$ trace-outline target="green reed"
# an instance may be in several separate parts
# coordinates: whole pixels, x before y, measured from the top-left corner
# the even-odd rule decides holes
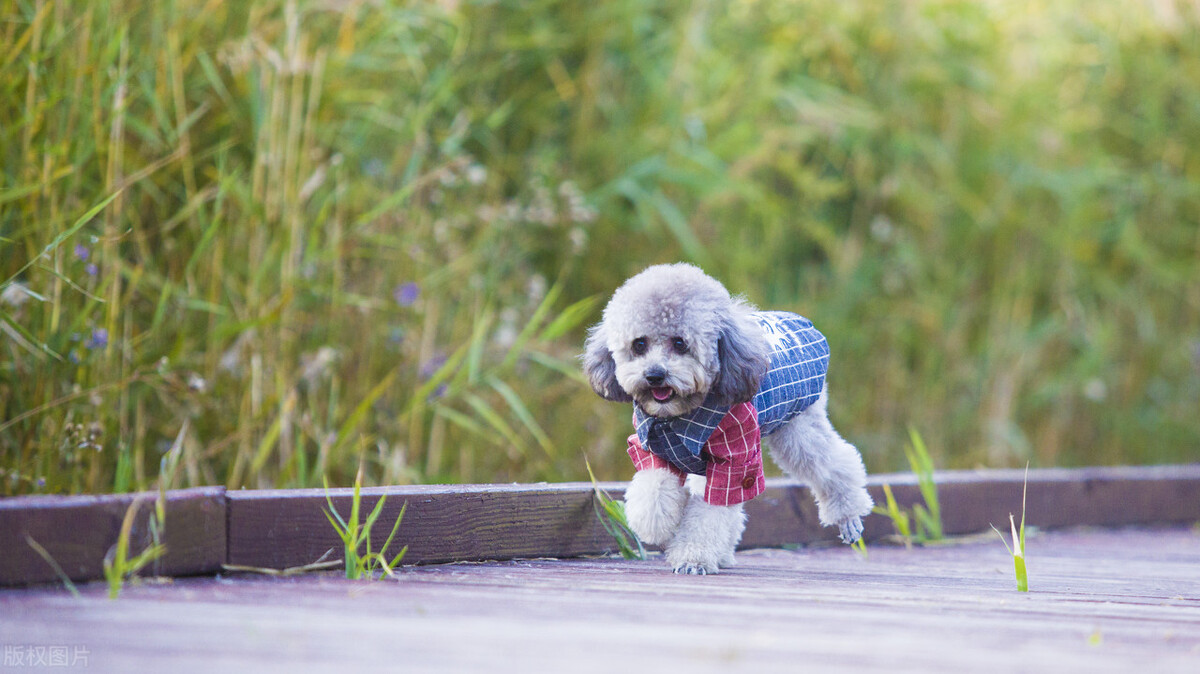
[[[604,479],[627,476],[627,410],[597,400],[576,371],[583,329],[619,281],[649,263],[694,260],[760,305],[812,316],[833,344],[832,412],[874,472],[895,469],[908,424],[923,428],[945,467],[1184,461],[1200,438],[1193,411],[1200,405],[1200,226],[1200,18],[1190,4],[739,1],[686,3],[374,2],[144,3],[11,0],[0,12],[0,494],[132,490],[153,486],[163,452],[177,443],[179,486],[286,487],[352,482],[364,446],[367,483],[582,479],[581,450]]]

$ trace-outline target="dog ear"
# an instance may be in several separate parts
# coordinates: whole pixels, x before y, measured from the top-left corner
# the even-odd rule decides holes
[[[632,398],[619,384],[615,375],[616,365],[611,352],[606,345],[607,335],[602,322],[590,329],[583,356],[584,371],[596,393],[607,400],[619,402],[631,402]]]
[[[751,314],[750,309],[736,299],[721,327],[717,347],[717,355],[720,369],[718,377],[712,389],[724,404],[733,405],[751,400],[756,394],[769,366],[769,344],[757,321]]]

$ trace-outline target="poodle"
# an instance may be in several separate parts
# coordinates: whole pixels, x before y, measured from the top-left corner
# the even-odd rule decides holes
[[[866,489],[866,472],[858,450],[839,435],[828,419],[825,380],[829,356],[827,341],[805,317],[778,311],[760,312],[695,266],[680,264],[650,266],[618,287],[603,312],[601,322],[590,329],[582,359],[591,387],[606,400],[633,403],[634,433],[628,437],[628,453],[637,470],[625,494],[627,522],[643,542],[662,547],[674,573],[709,574],[734,563],[734,553],[745,527],[743,504],[765,489],[760,438],[766,438],[774,461],[815,493],[821,525],[837,525],[843,542],[853,543],[862,536],[862,519],[874,505]]]

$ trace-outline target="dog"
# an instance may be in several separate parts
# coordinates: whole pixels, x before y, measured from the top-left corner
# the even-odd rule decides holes
[[[862,537],[862,519],[874,506],[866,488],[866,471],[858,450],[839,435],[828,419],[825,383],[829,352],[826,340],[805,317],[783,312],[760,312],[694,265],[655,265],[628,279],[611,297],[598,324],[590,328],[582,357],[585,374],[596,393],[607,400],[633,403],[635,433],[628,437],[628,453],[637,470],[624,496],[628,524],[643,542],[662,547],[674,573],[711,574],[731,565],[746,523],[742,505],[765,489],[760,439],[766,438],[773,460],[794,478],[808,485],[816,497],[820,524],[838,527],[841,540],[849,544]]]

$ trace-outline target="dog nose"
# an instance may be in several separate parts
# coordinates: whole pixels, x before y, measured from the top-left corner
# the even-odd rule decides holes
[[[661,386],[665,380],[666,372],[660,367],[655,367],[648,369],[644,374],[646,382],[652,386]]]

